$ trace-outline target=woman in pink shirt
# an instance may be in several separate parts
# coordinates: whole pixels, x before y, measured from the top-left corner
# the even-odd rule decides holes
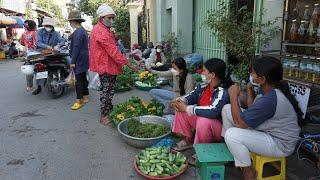
[[[24,23],[25,32],[23,33],[21,38],[20,40],[20,44],[26,47],[26,52],[27,52],[36,48],[36,25],[35,21],[31,20],[26,20]],[[26,76],[27,84],[27,91],[31,91],[33,87],[33,75],[28,75]]]

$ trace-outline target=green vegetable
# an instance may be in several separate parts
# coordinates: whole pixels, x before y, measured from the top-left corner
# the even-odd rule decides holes
[[[135,119],[132,119],[128,121],[128,134],[131,136],[141,138],[149,138],[158,137],[166,133],[170,130],[168,126],[155,124],[151,123],[142,123],[139,121]],[[161,151],[150,151],[150,155],[160,154]]]
[[[152,164],[151,167],[151,171],[152,173],[155,169],[155,164]]]
[[[148,172],[150,173],[145,173],[151,176],[157,176],[159,174],[156,172]]]

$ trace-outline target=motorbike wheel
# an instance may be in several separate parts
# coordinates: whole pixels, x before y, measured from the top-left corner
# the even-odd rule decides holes
[[[64,94],[65,88],[65,87],[61,85],[57,85],[58,83],[58,76],[56,72],[52,73],[49,73],[48,76],[47,83],[48,91],[53,99],[59,98],[60,97]]]

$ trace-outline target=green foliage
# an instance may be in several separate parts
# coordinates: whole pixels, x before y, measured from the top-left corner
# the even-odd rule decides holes
[[[58,19],[59,20],[57,24],[58,27],[64,27],[66,25],[67,21],[64,17],[63,18],[62,12],[59,6],[55,4],[54,5],[51,1],[45,0],[37,0],[37,5],[38,5],[47,11],[48,11],[54,14]]]
[[[101,4],[105,3],[111,6],[114,10],[116,14],[116,17],[114,27],[116,30],[116,35],[121,38],[125,47],[130,47],[130,15],[128,10],[126,6],[121,2],[123,1],[115,0],[80,0],[79,5],[80,10],[86,14],[92,16],[93,18],[93,25],[94,25],[98,22],[99,18],[97,17],[96,12],[98,8]]]
[[[169,63],[170,62],[171,62],[178,52],[178,48],[179,44],[178,41],[178,37],[175,33],[171,32],[170,32],[163,38],[165,39],[163,43],[163,47],[164,47],[163,51]]]
[[[274,20],[265,22],[253,22],[253,14],[249,12],[246,6],[240,8],[237,12],[237,17],[234,17],[233,12],[236,12],[234,7],[234,1],[228,4],[220,0],[218,0],[220,7],[218,10],[208,11],[209,15],[206,24],[209,28],[213,30],[214,35],[217,37],[219,42],[225,44],[227,48],[228,53],[237,57],[241,62],[241,64],[235,67],[231,68],[234,75],[236,75],[239,80],[248,79],[249,73],[244,71],[249,69],[249,65],[255,56],[255,52],[257,44],[256,43],[257,38],[259,38],[260,46],[265,46],[275,37],[276,33],[280,31],[280,28],[274,26],[276,22],[278,22],[279,18],[275,18]]]

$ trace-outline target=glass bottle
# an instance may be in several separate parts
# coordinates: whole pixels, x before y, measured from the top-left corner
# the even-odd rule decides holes
[[[316,4],[314,4],[314,8],[313,12],[311,16],[311,22],[315,28],[316,27],[319,25],[320,12],[320,8],[318,3]]]
[[[308,71],[306,79],[308,82],[312,82],[313,76],[313,63],[312,62],[308,62],[307,65],[307,73]]]
[[[298,33],[298,43],[303,44],[305,43],[306,30],[305,25],[306,21],[301,21],[300,28],[299,26]],[[301,46],[297,48],[297,53],[300,54],[304,54],[305,52],[305,51],[304,47],[301,47]]]
[[[298,78],[302,80],[306,80],[307,78],[307,73],[308,75],[307,70],[307,63],[303,61],[300,63],[299,69],[299,73]]]
[[[292,19],[292,24],[290,29],[289,38],[289,42],[292,43],[297,43],[298,41],[298,26],[296,22],[296,19],[294,19],[293,21]],[[288,52],[291,53],[296,53],[296,49],[297,50],[295,46],[288,46]]]
[[[309,21],[311,17],[310,6],[309,5],[305,5],[305,7],[303,15],[303,19]]]
[[[306,38],[305,40],[306,44],[315,44],[316,40],[315,41],[316,37],[315,29],[312,22],[311,24],[310,22],[309,27],[306,34]],[[314,55],[315,51],[315,48],[313,47],[306,47],[305,50],[307,55]]]
[[[287,59],[283,59],[282,63],[283,65],[283,71],[284,69],[283,73],[284,72],[283,76],[285,77],[289,77],[290,68],[289,70],[290,66],[289,68],[289,60]]]
[[[313,64],[313,71],[312,82],[315,83],[320,84],[320,58],[317,58],[318,62]]]
[[[298,6],[298,2],[296,2],[295,7],[294,6],[293,10],[291,14],[292,14],[291,18],[292,16],[292,19],[300,19],[299,16],[299,10],[300,8]]]

